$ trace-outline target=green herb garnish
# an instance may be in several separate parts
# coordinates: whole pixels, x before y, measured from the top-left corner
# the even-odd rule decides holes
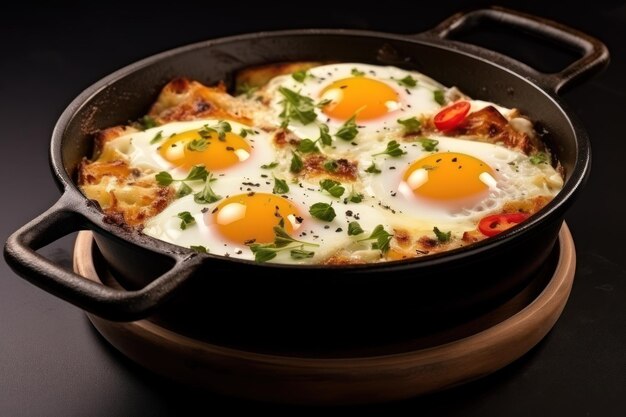
[[[259,87],[254,86],[250,86],[250,85],[246,83],[241,83],[243,84],[238,85],[236,90],[236,94],[239,95],[245,94],[247,98],[251,98],[253,94],[257,91]]]
[[[302,153],[320,152],[316,145],[317,140],[316,142],[310,139],[303,139],[298,143],[297,150]]]
[[[144,131],[154,127],[158,126],[158,123],[150,116],[146,115],[139,119],[138,119],[137,123],[138,123],[140,128]]]
[[[189,211],[185,211],[177,214],[177,218],[181,219],[180,227],[183,231],[184,230],[189,226],[195,224],[195,220],[194,218]]]
[[[330,160],[325,161],[323,165],[324,170],[328,172],[333,173],[337,171],[339,165],[338,164],[335,160],[330,159]]]
[[[365,75],[365,72],[361,71],[356,68],[352,68],[351,73],[352,75],[356,77],[360,77]]]
[[[263,169],[272,169],[278,166],[278,162],[270,162],[272,163],[261,165],[262,170]]]
[[[350,194],[347,199],[351,202],[354,203],[358,203],[362,202],[363,198],[364,198],[363,194],[359,193],[357,193],[352,189]]]
[[[359,240],[358,242],[366,241],[371,240],[376,240],[372,244],[372,249],[379,249],[382,253],[386,253],[389,249],[389,245],[393,235],[384,230],[384,227],[381,225],[377,225],[370,235],[366,238]]]
[[[440,231],[437,227],[433,227],[433,231],[436,236],[439,243],[445,243],[451,240],[451,231],[445,232]]]
[[[297,81],[301,83],[303,83],[307,76],[307,71],[305,70],[301,70],[293,73],[292,74],[292,78]]]
[[[207,248],[201,245],[191,245],[189,248],[194,251],[200,253],[208,253],[208,252]]]
[[[173,179],[169,173],[165,171],[160,172],[154,176],[159,185],[166,186],[170,185],[173,182],[181,182],[190,181],[205,180],[209,174],[203,165],[196,165],[191,168],[189,173],[186,178],[182,179]]]
[[[548,163],[549,158],[547,154],[543,152],[540,152],[530,157],[529,160],[532,164],[536,165],[544,163]]]
[[[310,207],[309,212],[312,216],[324,221],[329,222],[333,220],[337,216],[333,208],[330,204],[320,202],[314,204]]]
[[[433,93],[433,97],[435,102],[442,106],[446,103],[444,91],[442,90],[435,90]]]
[[[155,144],[161,140],[163,139],[162,133],[163,133],[162,129],[161,131],[157,132],[155,136],[151,139],[149,143],[151,144]]]
[[[385,151],[375,154],[372,155],[374,156],[385,155],[385,154],[390,156],[393,157],[399,157],[407,153],[405,151],[401,149],[400,145],[397,141],[393,140],[389,142],[388,143],[385,150]]]
[[[437,146],[439,142],[440,141],[432,139],[426,138],[424,138],[426,137],[418,139],[418,140],[421,144],[424,151],[432,152],[433,151],[438,151]]]
[[[210,185],[212,181],[212,174],[209,173],[205,180],[204,186],[202,190],[194,195],[194,201],[199,204],[210,204],[219,201],[222,197],[214,193]]]
[[[292,157],[290,165],[290,172],[295,173],[299,173],[304,167],[303,161],[302,160],[298,154],[294,152],[292,152]]]
[[[335,136],[340,138],[346,141],[351,141],[356,137],[358,133],[358,129],[355,121],[356,119],[356,115],[354,115],[344,123],[335,134]]]
[[[364,231],[361,227],[359,223],[355,221],[349,223],[348,228],[348,235],[351,236],[355,236],[364,233]]]
[[[414,87],[417,85],[417,81],[410,75],[407,75],[407,76],[401,79],[397,80],[398,84],[405,87]]]
[[[315,120],[317,116],[314,110],[314,104],[312,99],[308,97],[300,95],[299,93],[284,87],[279,87],[279,92],[285,99],[281,102],[283,105],[283,110],[279,115],[283,120],[284,127],[289,124],[290,120],[294,119],[305,125],[309,124]]]
[[[255,243],[249,244],[250,249],[255,256],[255,261],[259,263],[266,262],[276,257],[277,253],[282,251],[289,250],[292,258],[295,259],[304,259],[314,256],[314,252],[304,250],[305,246],[311,246],[318,247],[318,244],[300,241],[297,240],[288,235],[283,226],[283,221],[281,218],[281,223],[273,228],[275,238],[273,243],[265,244],[257,244]]]
[[[337,181],[335,181],[330,179],[326,179],[319,182],[320,186],[322,190],[328,192],[332,196],[338,198],[342,196],[346,189]]]
[[[372,162],[372,163],[365,171],[365,172],[375,174],[380,174],[382,171],[379,169],[378,168],[374,162]]]
[[[286,181],[285,180],[274,177],[274,182],[273,193],[276,194],[285,194],[289,192],[289,186],[288,186]]]
[[[404,131],[408,134],[413,133],[418,133],[420,130],[421,126],[421,122],[415,117],[410,117],[412,118],[402,119],[398,119],[397,122],[404,127]]]
[[[255,131],[255,130],[247,128],[242,128],[239,133],[239,137],[240,136],[243,138],[247,137],[248,134],[255,134],[259,133]]]

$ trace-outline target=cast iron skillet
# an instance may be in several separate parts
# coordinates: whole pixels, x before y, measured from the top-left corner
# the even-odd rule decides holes
[[[129,321],[158,313],[152,318],[197,332],[218,333],[221,328],[236,328],[240,333],[303,335],[313,340],[330,332],[339,337],[393,330],[398,326],[424,329],[453,317],[466,315],[489,304],[503,301],[530,279],[552,250],[566,210],[582,187],[590,168],[590,144],[579,122],[566,112],[556,93],[605,67],[609,59],[607,49],[600,41],[558,23],[498,8],[456,14],[433,29],[415,36],[351,30],[298,30],[250,34],[202,42],[161,53],[123,68],[88,88],[65,109],[53,132],[51,146],[51,166],[63,195],[53,207],[14,233],[5,244],[5,258],[20,276],[89,312],[113,320]],[[233,72],[252,65],[297,60],[329,60],[394,65],[422,72],[447,85],[455,85],[471,96],[518,108],[548,129],[547,140],[568,171],[564,189],[546,208],[522,225],[473,246],[422,259],[358,266],[294,266],[265,264],[201,254],[136,233],[129,233],[104,221],[102,212],[81,194],[73,181],[76,166],[83,156],[90,155],[93,131],[143,116],[164,84],[175,77],[185,76],[209,84],[232,79]],[[578,52],[581,58],[558,73],[544,74],[501,54],[448,39],[450,35],[488,20],[530,32],[552,43]],[[35,250],[67,234],[82,229],[93,229],[101,253],[125,289],[116,289],[95,284],[43,258]]]

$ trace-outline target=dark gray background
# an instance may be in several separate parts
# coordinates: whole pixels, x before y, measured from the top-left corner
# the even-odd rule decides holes
[[[626,103],[626,6],[623,2],[600,0],[581,6],[560,6],[530,1],[504,4],[557,20],[599,37],[606,42],[614,58],[608,71],[563,96],[580,117],[592,138],[594,157],[592,177],[582,197],[566,217],[578,248],[578,270],[571,298],[559,322],[545,340],[518,362],[487,378],[450,391],[409,401],[357,410],[383,412],[407,408],[425,415],[517,415],[622,416],[626,409],[626,304],[625,197],[626,137],[624,126]],[[72,98],[97,79],[135,60],[172,47],[209,38],[252,31],[304,27],[347,27],[406,33],[424,31],[457,10],[488,3],[462,2],[430,5],[427,10],[388,2],[385,9],[363,10],[363,5],[336,9],[319,2],[290,2],[291,19],[273,10],[216,7],[207,2],[196,10],[187,5],[129,7],[75,6],[64,8],[46,8],[24,5],[21,13],[4,12],[0,31],[0,107],[2,206],[1,239],[50,206],[60,196],[48,170],[48,142],[55,120]],[[199,407],[209,412],[225,405],[234,411],[301,411],[217,398],[177,386],[145,372],[121,358],[101,340],[80,311],[19,279],[4,263],[0,261],[0,416],[65,415],[175,415],[186,407]],[[511,40],[500,33],[473,37],[521,57],[542,68],[553,68],[565,62],[567,56],[542,46],[531,47]],[[66,238],[43,250],[49,257],[70,266],[73,237]]]

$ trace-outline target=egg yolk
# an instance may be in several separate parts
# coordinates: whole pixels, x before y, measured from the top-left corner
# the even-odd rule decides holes
[[[170,137],[158,148],[159,155],[176,167],[189,169],[195,165],[202,164],[208,171],[216,171],[223,170],[244,161],[250,157],[251,148],[247,141],[237,134],[228,132],[220,139],[218,133],[213,130],[204,128],[202,129],[183,132]]]
[[[413,162],[404,175],[403,179],[416,196],[437,200],[450,200],[467,198],[484,192],[491,187],[495,187],[496,181],[493,176],[494,172],[488,164],[470,155],[460,153],[448,152],[433,154]]]
[[[285,231],[290,235],[299,228],[302,219],[299,215],[299,210],[295,204],[284,198],[273,194],[263,193],[243,194],[232,196],[223,200],[218,206],[214,213],[208,213],[220,234],[225,238],[233,242],[241,244],[260,243],[270,243],[274,241],[275,236],[273,228],[283,219]]]
[[[321,110],[328,116],[340,120],[347,120],[356,114],[356,121],[366,121],[384,116],[400,107],[398,93],[392,88],[383,82],[369,78],[363,77],[352,77],[339,80],[334,82],[323,89],[320,96],[322,100],[330,100],[330,103],[324,106]]]

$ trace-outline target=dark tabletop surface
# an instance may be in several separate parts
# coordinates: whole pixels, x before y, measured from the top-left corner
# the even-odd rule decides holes
[[[624,246],[626,190],[625,184],[626,136],[623,129],[626,93],[626,4],[618,1],[597,0],[584,6],[551,6],[534,1],[505,4],[556,20],[601,38],[611,50],[612,64],[602,75],[562,95],[587,128],[592,141],[594,156],[592,176],[583,194],[566,216],[578,249],[578,268],[571,297],[560,320],[546,339],[521,360],[485,379],[442,393],[399,403],[358,409],[381,412],[406,408],[423,415],[514,416],[543,415],[592,416],[623,416],[626,411],[626,251]],[[49,207],[60,196],[47,166],[50,132],[63,109],[80,91],[115,69],[151,54],[184,44],[225,35],[262,30],[304,27],[345,27],[405,33],[424,31],[460,8],[488,4],[479,2],[441,3],[422,11],[417,3],[410,9],[388,3],[389,10],[362,10],[363,5],[338,10],[315,2],[289,3],[297,17],[285,18],[268,10],[245,10],[243,6],[229,9],[206,5],[191,13],[173,4],[168,7],[88,7],[56,8],[24,7],[21,13],[4,12],[0,27],[1,175],[3,193],[0,233],[3,242],[10,233]],[[178,415],[182,407],[199,407],[209,412],[223,405],[234,411],[266,410],[295,413],[299,410],[217,398],[166,382],[125,361],[100,339],[81,311],[18,278],[4,262],[0,262],[0,416],[62,415],[66,416],[153,415]],[[560,56],[545,47],[525,48],[493,34],[475,38],[521,56],[536,65],[553,65]],[[44,248],[43,253],[60,263],[71,266],[73,235]]]

